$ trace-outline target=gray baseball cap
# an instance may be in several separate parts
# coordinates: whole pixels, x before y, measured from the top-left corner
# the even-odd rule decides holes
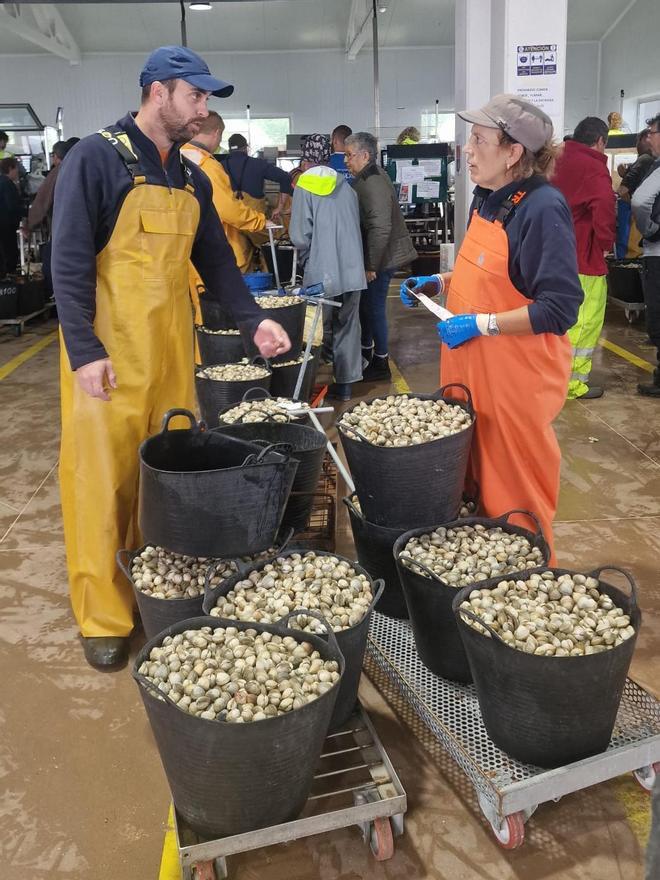
[[[536,152],[553,137],[553,125],[549,116],[537,106],[511,94],[495,95],[482,109],[472,111],[468,110],[457,112],[458,117],[468,122],[500,130],[532,152]]]

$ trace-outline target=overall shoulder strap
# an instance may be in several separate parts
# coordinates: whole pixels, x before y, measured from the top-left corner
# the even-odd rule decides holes
[[[184,188],[191,193],[195,193],[194,179],[192,170],[191,161],[184,156],[181,150],[179,150],[179,155],[182,174],[184,182]]]
[[[494,220],[505,227],[510,219],[514,211],[529,193],[547,184],[547,180],[539,175],[534,175],[521,182],[520,186],[513,194],[503,201],[495,216]]]
[[[243,186],[242,188],[244,174],[247,163],[249,157],[245,154],[242,162],[238,179],[235,176],[230,166],[229,158],[233,154],[229,154],[222,157],[221,162],[229,177],[232,190],[237,199],[243,199]]]
[[[127,134],[118,125],[112,125],[97,132],[114,148],[121,158],[125,165],[135,185],[146,181],[145,175],[140,174],[140,164],[139,159]]]

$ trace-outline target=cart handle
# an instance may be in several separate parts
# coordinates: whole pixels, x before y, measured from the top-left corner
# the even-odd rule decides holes
[[[345,664],[344,658],[340,648],[333,629],[330,625],[325,617],[320,613],[310,609],[298,608],[288,613],[278,620],[275,625],[281,625],[297,633],[305,631],[288,626],[292,617],[303,615],[314,618],[321,622],[325,630],[325,634],[330,645],[334,649]]]
[[[450,388],[458,388],[464,391],[467,399],[466,404],[468,411],[471,415],[474,415],[473,399],[470,390],[466,385],[459,383],[449,383],[439,388],[439,395],[444,398],[446,390]]]
[[[631,614],[635,612],[639,611],[638,598],[638,590],[636,582],[633,576],[628,570],[612,565],[604,565],[588,573],[589,576],[599,579],[603,571],[614,571],[624,575],[631,587]]]
[[[169,429],[169,424],[172,419],[178,416],[188,418],[190,422],[190,429],[194,430],[195,429],[204,430],[205,425],[202,421],[198,423],[194,415],[190,410],[183,408],[174,408],[167,411],[163,417],[161,433],[166,433]]]

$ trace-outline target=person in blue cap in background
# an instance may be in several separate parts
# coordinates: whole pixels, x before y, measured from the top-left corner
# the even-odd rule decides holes
[[[138,479],[138,448],[143,439],[159,430],[165,412],[174,407],[194,408],[192,313],[188,287],[190,259],[202,278],[209,298],[220,300],[266,358],[287,352],[291,344],[281,325],[266,319],[244,283],[212,202],[211,186],[204,173],[181,157],[179,146],[194,138],[206,116],[209,96],[228,97],[235,87],[212,76],[204,60],[185,47],[167,46],[153,51],[141,72],[142,102],[139,111],[82,140],[70,151],[57,179],[54,206],[52,276],[61,328],[61,397],[62,419],[60,484],[71,601],[80,630],[86,660],[96,668],[109,669],[124,665],[128,655],[128,638],[134,626],[132,589],[116,565],[115,555],[120,548],[136,548],[141,543],[137,523]]]

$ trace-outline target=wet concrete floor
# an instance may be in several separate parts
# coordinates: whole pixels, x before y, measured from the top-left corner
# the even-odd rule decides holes
[[[3,880],[83,880],[155,880],[158,876],[169,802],[167,785],[130,670],[100,675],[84,663],[67,597],[56,468],[58,455],[58,343],[55,339],[0,380],[0,398],[4,415],[0,459],[0,663],[3,672],[0,718],[0,874]],[[541,806],[527,825],[525,846],[511,854],[501,850],[479,810],[471,784],[396,693],[382,681],[363,679],[360,692],[408,793],[406,831],[391,862],[376,863],[354,828],[230,858],[229,873],[236,880],[347,880],[409,877],[424,880],[641,880],[649,822],[649,798],[628,775]],[[629,568],[638,580],[644,620],[632,668],[634,679],[660,697],[660,402],[637,397],[634,386],[649,373],[603,347],[596,356],[594,381],[607,387],[604,399],[567,403],[556,425],[564,456],[562,493],[556,532],[560,563],[585,570],[608,562]],[[421,310],[403,312],[393,289],[389,304],[392,333],[391,351],[403,381],[416,392],[436,389],[438,347],[431,317]],[[640,324],[629,326],[618,309],[611,307],[603,336],[648,362],[653,354]],[[0,369],[55,331],[55,321],[32,324],[19,340],[0,328]],[[350,530],[339,505],[338,549],[351,553]],[[360,386],[364,397],[384,392],[387,385]],[[132,642],[133,657],[143,640],[138,634]],[[176,876],[164,871],[161,880]]]

